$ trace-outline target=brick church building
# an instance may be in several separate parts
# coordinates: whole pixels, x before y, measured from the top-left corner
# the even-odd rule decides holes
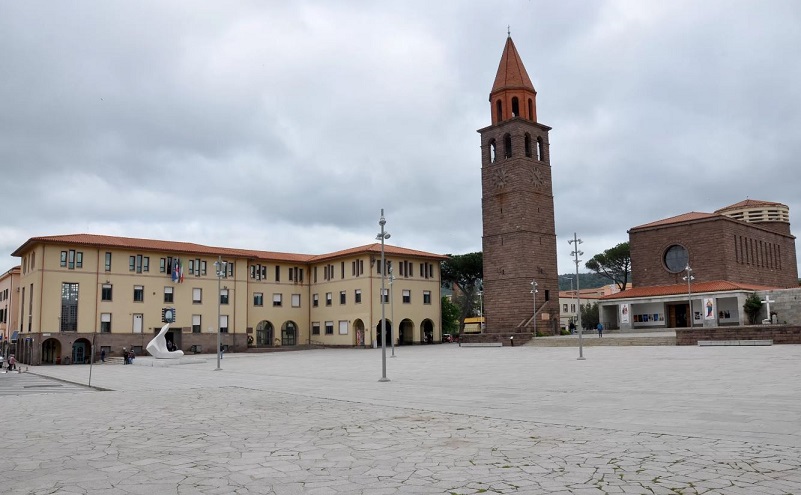
[[[503,341],[506,345],[513,336],[519,342],[526,342],[534,333],[551,334],[558,328],[559,310],[555,223],[549,147],[549,127],[537,121],[536,92],[512,39],[508,36],[489,98],[491,125],[479,130],[481,138],[484,283],[484,314],[486,319],[485,340]]]
[[[711,213],[691,212],[635,227],[629,230],[633,289],[603,297],[599,303],[601,320],[608,328],[671,328],[697,326],[710,327],[747,324],[747,318],[742,309],[745,300],[752,292],[798,287],[798,276],[794,236],[790,233],[789,210],[785,204],[748,199]]]

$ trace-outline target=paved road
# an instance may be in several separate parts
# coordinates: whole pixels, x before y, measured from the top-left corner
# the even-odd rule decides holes
[[[96,393],[26,395],[0,401],[0,433],[9,455],[0,460],[4,493],[179,494],[292,494],[514,493],[601,494],[801,494],[801,345],[757,348],[624,347],[594,348],[579,362],[573,348],[459,348],[456,344],[396,349],[397,358],[387,358],[389,383],[381,383],[381,350],[319,350],[276,354],[226,355],[218,372],[213,356],[191,358],[192,364],[159,367],[148,358],[138,358],[135,366],[97,366],[91,383],[110,390]],[[87,366],[32,367],[32,372],[81,383],[88,382]]]

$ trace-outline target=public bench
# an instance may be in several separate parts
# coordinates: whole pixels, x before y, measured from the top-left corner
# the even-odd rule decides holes
[[[773,346],[773,340],[764,339],[764,340],[755,339],[753,340],[700,340],[698,342],[698,346]]]
[[[503,344],[500,342],[476,342],[472,343],[460,343],[461,348],[462,347],[502,347]]]

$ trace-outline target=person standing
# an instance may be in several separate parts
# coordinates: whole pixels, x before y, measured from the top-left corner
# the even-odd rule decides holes
[[[126,365],[130,364],[129,361],[129,355],[126,348],[123,348],[122,355],[123,353],[124,363]]]
[[[106,353],[105,349],[101,349],[100,358],[102,363],[105,363],[105,357]]]
[[[575,323],[571,320],[568,327],[571,335],[575,334],[576,328],[576,327]]]
[[[601,322],[599,322],[597,326],[597,329],[599,338],[603,336],[603,332],[604,328]]]
[[[16,369],[16,360],[14,354],[12,354],[9,356],[8,363],[8,368],[9,370],[13,370]]]

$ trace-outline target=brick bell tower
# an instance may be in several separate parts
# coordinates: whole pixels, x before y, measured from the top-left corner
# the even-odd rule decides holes
[[[492,126],[478,130],[481,136],[484,297],[484,311],[486,319],[486,333],[510,335],[520,333],[523,341],[536,330],[544,334],[552,334],[558,329],[559,311],[555,223],[549,148],[549,127],[537,122],[536,92],[510,36],[506,42],[490,96]],[[537,294],[531,294],[533,279],[537,284]]]

